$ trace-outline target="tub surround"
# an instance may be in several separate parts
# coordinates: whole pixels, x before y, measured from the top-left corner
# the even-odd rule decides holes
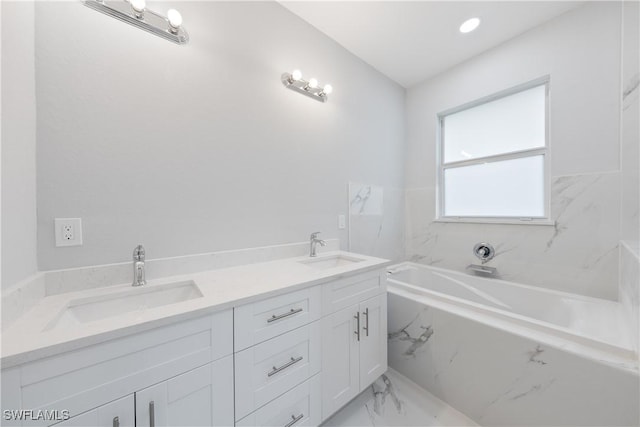
[[[637,371],[616,367],[545,344],[531,337],[521,335],[521,329],[511,332],[422,303],[409,294],[402,295],[389,287],[389,366],[457,409],[481,425],[638,425],[639,376]]]
[[[312,286],[316,284],[386,266],[388,260],[337,251],[321,253],[323,257],[338,255],[360,258],[361,262],[319,270],[299,262],[309,260],[309,255],[201,272],[151,279],[146,288],[174,282],[194,281],[203,296],[178,303],[152,308],[139,312],[131,312],[88,323],[44,330],[74,299],[89,298],[112,294],[132,289],[130,283],[47,296],[3,333],[2,366],[6,368],[29,361],[175,322],[272,296]]]
[[[638,353],[640,344],[640,248],[634,247],[629,242],[621,242],[620,251],[620,274],[619,293],[620,303],[627,317],[627,322],[632,331],[632,336],[636,338],[633,343],[636,353]]]
[[[619,187],[620,172],[605,173],[553,177],[551,188],[551,211],[554,225],[517,225],[495,224],[447,223],[434,221],[424,212],[435,212],[435,195],[433,189],[419,189],[407,190],[407,221],[409,257],[411,261],[461,271],[469,264],[477,261],[472,253],[473,244],[484,241],[494,244],[497,256],[486,265],[496,268],[501,279],[595,297],[617,300],[618,232],[620,222],[619,193],[610,189]]]
[[[622,73],[622,111],[620,149],[621,190],[621,221],[620,238],[637,247],[640,243],[640,192],[638,187],[640,180],[640,4],[636,2],[623,2],[623,30],[622,34],[623,50]]]

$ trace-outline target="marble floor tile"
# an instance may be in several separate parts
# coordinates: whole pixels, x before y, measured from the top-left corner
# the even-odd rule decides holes
[[[352,401],[326,421],[322,426],[335,426],[339,427],[356,426],[474,426],[478,425],[465,416],[393,369],[390,369]]]

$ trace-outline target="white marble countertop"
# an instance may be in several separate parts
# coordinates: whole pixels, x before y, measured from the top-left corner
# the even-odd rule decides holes
[[[388,260],[340,251],[320,253],[318,259],[340,255],[359,258],[363,261],[319,270],[299,262],[309,260],[308,256],[283,259],[170,277],[150,281],[143,287],[133,289],[130,283],[47,296],[2,333],[2,350],[0,362],[3,369],[90,345],[188,319],[318,284],[334,279],[384,267],[390,264]],[[202,293],[202,297],[143,310],[127,312],[119,315],[84,323],[65,324],[64,327],[47,328],[74,300],[100,297],[125,291],[152,287],[165,284],[193,280]]]

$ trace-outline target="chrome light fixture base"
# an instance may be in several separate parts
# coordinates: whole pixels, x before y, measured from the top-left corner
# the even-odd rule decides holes
[[[317,87],[313,88],[309,86],[309,82],[303,79],[295,80],[291,73],[282,73],[281,80],[284,86],[297,92],[305,95],[311,98],[323,103],[327,101],[327,94],[324,93],[322,87]]]
[[[130,2],[126,0],[105,1],[95,0],[84,0],[84,4],[90,8],[132,25],[177,44],[186,44],[189,39],[188,32],[181,26],[176,29],[172,29],[167,18],[151,10],[145,9],[137,18]]]

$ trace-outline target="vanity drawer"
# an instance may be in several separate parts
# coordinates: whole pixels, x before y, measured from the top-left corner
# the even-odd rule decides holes
[[[236,352],[244,349],[319,319],[321,315],[321,285],[297,291],[238,307],[234,309],[234,344]]]
[[[67,409],[74,416],[141,389],[232,354],[232,310],[226,310],[218,313],[157,328],[93,345],[25,364],[19,367],[20,377],[19,395],[22,409]],[[32,425],[43,425],[41,421],[34,421]]]
[[[235,426],[268,426],[287,427],[318,426],[321,421],[321,384],[320,375],[318,374],[279,397],[273,401],[237,422]]]
[[[319,372],[321,367],[321,332],[320,321],[304,326],[235,354],[235,386],[236,420],[240,419]]]
[[[386,274],[384,270],[377,270],[337,280],[323,284],[322,294],[323,302],[323,315],[327,315],[333,313],[382,293],[386,293]]]

